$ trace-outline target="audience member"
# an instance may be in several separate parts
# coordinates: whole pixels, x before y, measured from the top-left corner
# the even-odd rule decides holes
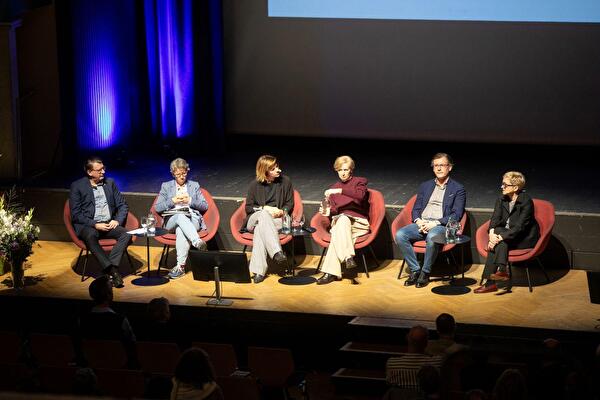
[[[451,314],[443,313],[436,318],[436,328],[438,335],[438,340],[429,340],[425,353],[432,355],[445,355],[451,352],[457,351],[463,347],[454,341],[456,326],[455,319]]]
[[[425,354],[425,350],[428,340],[428,333],[427,329],[421,326],[412,327],[406,337],[408,347],[407,352],[400,357],[393,357],[388,360],[386,366],[386,379],[389,384],[395,385],[406,388],[418,388],[419,384],[417,374],[420,368],[425,365],[432,365],[439,368],[442,362],[442,357]]]
[[[175,375],[173,379],[173,386],[171,394],[171,400],[224,400],[222,391],[215,381],[215,373],[206,352],[198,348],[190,348],[181,355],[175,370]]]
[[[123,344],[128,355],[128,361],[130,366],[136,364],[135,349],[135,344],[136,338],[129,322],[125,316],[114,311],[110,306],[113,298],[113,288],[111,280],[108,276],[103,275],[93,281],[89,287],[89,294],[95,304],[90,311],[79,317],[75,334],[75,342],[80,360],[82,360],[81,339],[95,339],[120,340]]]
[[[153,298],[148,304],[147,311],[140,330],[136,324],[136,332],[138,332],[139,340],[145,341],[177,343],[183,349],[189,347],[189,342],[184,339],[188,336],[185,333],[186,331],[173,322],[171,317],[170,304],[168,299],[163,296],[158,298]]]
[[[527,388],[525,379],[519,370],[515,369],[506,369],[497,380],[493,392],[494,400],[523,400],[527,399]]]

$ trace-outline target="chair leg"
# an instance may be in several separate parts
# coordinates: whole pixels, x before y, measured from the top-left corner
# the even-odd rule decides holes
[[[82,272],[81,281],[82,283],[85,279],[85,272],[88,260],[89,252],[90,251],[86,249],[86,250]],[[83,253],[83,250],[82,251]],[[81,252],[80,253],[81,255]]]
[[[75,267],[75,271],[77,271],[79,266],[81,257],[83,252],[83,249],[81,249],[79,255],[78,255]]]
[[[376,268],[379,267],[380,263],[375,254],[373,248],[369,245],[368,247],[372,256],[374,259],[376,263]]]
[[[550,279],[543,265],[537,256],[536,258],[535,258],[541,268],[541,269],[545,276],[548,284],[549,282],[550,284]]]
[[[167,270],[168,268],[168,264],[169,250],[170,246],[167,245],[167,250],[166,248],[165,256],[164,265]]]
[[[137,272],[135,268],[130,255],[126,249],[126,253],[127,257],[130,267],[131,272],[133,275],[137,275]]]
[[[159,267],[161,264],[164,265],[166,264],[163,264],[164,261],[164,257],[167,250],[168,252],[168,245],[164,244],[162,249],[159,261]]]
[[[323,258],[326,253],[327,249],[327,247],[324,247],[322,251],[321,257],[320,257],[316,272],[320,272],[320,270]]]
[[[367,278],[371,277],[369,275],[369,273],[368,268],[366,262],[365,255],[364,257],[364,252],[361,251],[361,254],[363,262],[364,268]]]
[[[509,277],[509,281],[508,279],[509,284],[506,288],[505,290],[508,291],[512,291],[513,281],[512,277],[513,277],[512,267],[512,263],[510,262],[509,261],[507,266],[508,268]]]
[[[529,291],[530,292],[532,292],[532,287],[530,275],[529,268],[527,265],[526,268],[525,266],[528,281]]]
[[[403,259],[400,269],[397,279],[401,279],[401,277],[405,264],[405,260]]]

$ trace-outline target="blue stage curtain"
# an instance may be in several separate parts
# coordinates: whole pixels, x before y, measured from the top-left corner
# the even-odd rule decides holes
[[[136,79],[136,58],[131,56],[131,49],[135,47],[136,28],[134,3],[120,0],[83,0],[72,2],[72,82],[74,100],[75,134],[79,148],[84,149],[103,149],[123,143],[137,121],[135,90],[131,90],[132,84]]]
[[[59,36],[59,52],[68,59],[61,67],[62,89],[66,93],[61,104],[68,110],[63,115],[66,129],[72,128],[71,139],[76,139],[76,150],[99,150],[135,144],[141,147],[155,146],[162,142],[174,143],[205,142],[223,138],[222,44],[222,15],[221,0],[196,1],[190,0],[73,0],[56,4],[59,21],[68,25]]]

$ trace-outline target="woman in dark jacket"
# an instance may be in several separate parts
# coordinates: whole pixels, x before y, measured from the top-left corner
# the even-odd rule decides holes
[[[339,180],[323,193],[330,206],[323,210],[323,204],[320,208],[320,213],[331,218],[331,237],[328,249],[324,260],[322,269],[323,275],[318,279],[317,284],[321,285],[330,283],[341,278],[341,264],[345,262],[346,268],[353,268],[357,266],[353,258],[355,254],[354,245],[356,238],[368,233],[370,228],[369,223],[368,182],[366,178],[354,176],[355,163],[350,156],[339,156],[334,163],[334,170],[338,173]]]
[[[268,155],[263,155],[258,160],[256,166],[256,180],[251,183],[247,194],[245,209],[247,217],[242,226],[247,231],[253,233],[253,248],[250,263],[250,272],[254,274],[253,279],[254,283],[260,283],[265,279],[267,268],[267,257],[271,256],[276,263],[283,266],[287,265],[287,259],[281,248],[278,231],[282,228],[282,218],[285,209],[291,214],[294,207],[294,193],[291,181],[287,176],[282,175],[276,157]]]
[[[496,281],[505,281],[509,279],[509,274],[507,270],[508,258],[508,250],[534,248],[539,238],[539,227],[534,215],[534,206],[532,198],[523,191],[525,184],[525,178],[522,173],[514,171],[504,173],[501,186],[502,195],[496,202],[489,228],[489,241],[487,245],[488,254],[483,274],[487,280],[485,284],[474,291],[476,293],[496,292],[497,288]]]

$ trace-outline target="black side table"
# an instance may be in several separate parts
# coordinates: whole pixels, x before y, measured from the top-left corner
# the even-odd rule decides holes
[[[291,267],[289,270],[291,275],[283,277],[278,280],[279,283],[287,285],[306,285],[311,284],[316,282],[316,278],[309,276],[304,276],[296,275],[296,271],[295,268],[296,264],[295,257],[295,246],[294,242],[296,237],[310,236],[312,233],[304,229],[299,230],[292,230],[290,234],[292,236],[291,245]]]
[[[448,285],[439,286],[432,288],[432,292],[441,295],[459,295],[469,293],[471,289],[468,286],[477,282],[470,278],[465,278],[464,273],[464,245],[470,242],[471,238],[466,235],[457,235],[455,241],[451,243],[447,242],[445,235],[437,235],[432,238],[433,242],[441,245],[454,244],[460,248],[461,259],[460,266],[462,277],[459,279],[455,279],[453,273]]]
[[[147,261],[147,271],[146,276],[142,276],[133,280],[132,283],[133,284],[141,286],[153,286],[165,284],[169,282],[169,279],[160,275],[160,263],[155,275],[151,275],[150,249],[149,242],[151,237],[160,236],[165,234],[169,232],[167,229],[156,227],[154,232],[144,231],[146,232],[137,233],[133,235],[141,238],[144,237],[146,238]]]

